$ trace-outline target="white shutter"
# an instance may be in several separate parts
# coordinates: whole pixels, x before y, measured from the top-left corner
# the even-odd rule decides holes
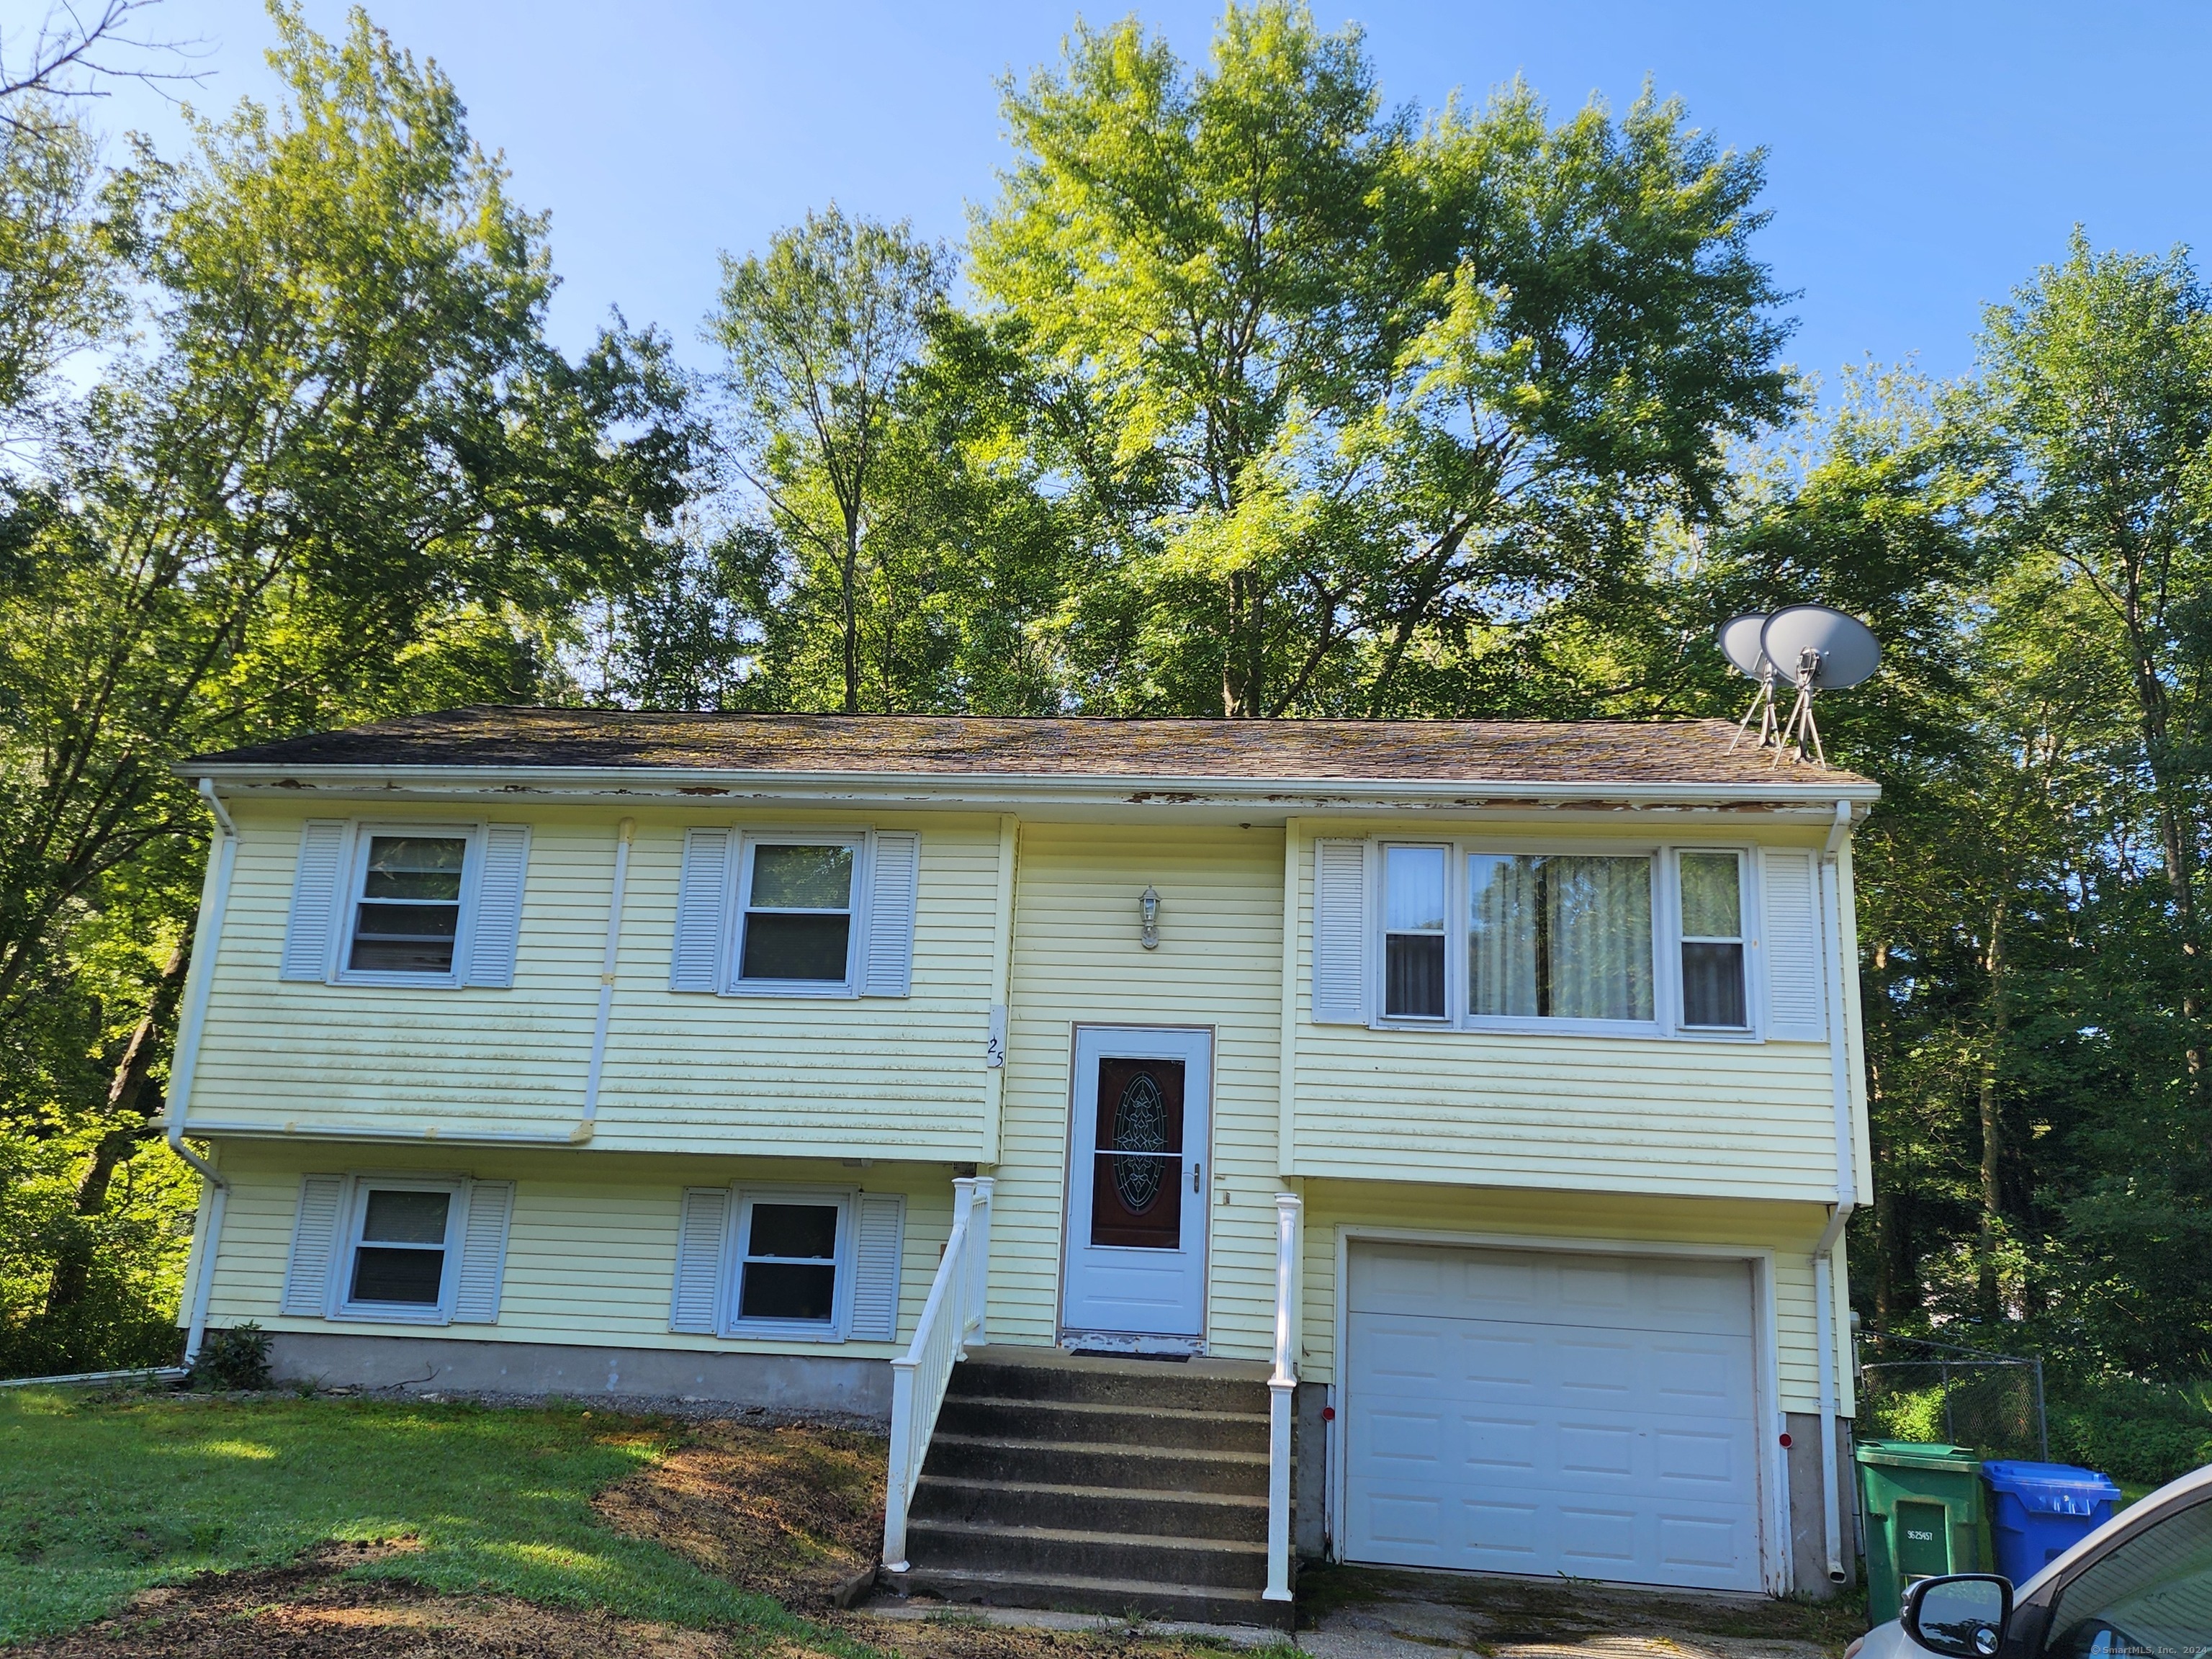
[[[863,971],[862,994],[872,996],[902,997],[910,994],[914,930],[918,884],[919,834],[910,831],[885,831],[875,835],[866,930],[866,964]]]
[[[687,833],[678,890],[670,986],[672,991],[713,993],[720,989],[724,928],[728,910],[727,895],[735,838],[728,829],[693,829]]]
[[[285,943],[280,963],[279,978],[292,981],[324,981],[331,969],[331,945],[338,904],[338,890],[348,825],[343,821],[310,821],[303,826]]]
[[[1355,840],[1324,839],[1314,842],[1314,877],[1311,1018],[1315,1023],[1365,1024],[1368,911],[1365,842]]]
[[[896,1194],[863,1194],[859,1200],[854,1255],[854,1284],[849,1336],[852,1340],[889,1341],[896,1339],[899,1304],[904,1200]]]
[[[1814,854],[1808,851],[1767,849],[1762,853],[1763,935],[1759,943],[1765,962],[1767,992],[1767,1036],[1775,1040],[1818,1042],[1827,1038],[1823,991],[1825,979]]]
[[[477,890],[471,945],[464,983],[473,986],[511,988],[514,981],[529,844],[529,829],[526,824],[489,824]]]
[[[331,1275],[346,1182],[343,1176],[311,1174],[303,1176],[280,1310],[286,1316],[320,1318],[327,1316]]]
[[[686,1189],[681,1208],[669,1328],[675,1332],[714,1334],[717,1331],[726,1235],[732,1196],[728,1188]]]
[[[455,1322],[489,1324],[497,1322],[514,1186],[511,1181],[476,1181],[467,1187],[467,1206],[453,1318]]]

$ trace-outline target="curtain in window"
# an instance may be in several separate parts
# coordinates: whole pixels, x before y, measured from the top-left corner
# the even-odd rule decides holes
[[[1549,1013],[1560,1018],[1648,1021],[1653,1018],[1650,866],[1644,859],[1558,857],[1544,860],[1552,979]]]
[[[1540,1013],[1540,860],[1480,854],[1470,858],[1470,1010],[1474,1015],[1534,1016]]]
[[[1474,1015],[1638,1020],[1652,1019],[1650,862],[1644,858],[1540,857],[1479,854],[1470,857],[1470,1012]]]

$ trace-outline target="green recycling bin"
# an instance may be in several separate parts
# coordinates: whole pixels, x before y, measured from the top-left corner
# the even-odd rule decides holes
[[[1970,1448],[1937,1443],[1872,1440],[1856,1446],[1870,1621],[1878,1625],[1899,1616],[1905,1588],[1920,1578],[1953,1573],[1989,1571],[1990,1553],[1980,1462]]]

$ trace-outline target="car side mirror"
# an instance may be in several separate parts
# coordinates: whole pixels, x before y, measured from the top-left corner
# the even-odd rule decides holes
[[[2000,1576],[1975,1574],[1931,1577],[1911,1586],[1900,1618],[1904,1632],[1922,1648],[1948,1659],[1992,1659],[1998,1650],[2011,1612],[2013,1590],[2008,1580]]]

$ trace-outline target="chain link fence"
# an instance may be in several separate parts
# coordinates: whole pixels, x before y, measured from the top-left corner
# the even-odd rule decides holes
[[[1981,1458],[2047,1461],[2050,1455],[2041,1361],[1878,1332],[1862,1334],[1854,1346],[1858,1400],[1856,1438],[1950,1443],[1972,1448]]]

